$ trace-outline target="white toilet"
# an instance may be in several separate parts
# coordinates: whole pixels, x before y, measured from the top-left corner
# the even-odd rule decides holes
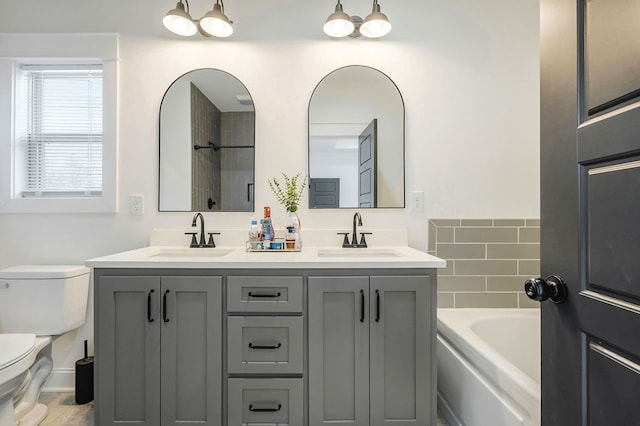
[[[29,265],[8,268],[0,270],[0,426],[34,426],[40,424],[47,414],[47,407],[37,402],[42,386],[52,370],[51,345],[55,338],[82,325],[85,321],[90,277],[88,268],[76,265]]]

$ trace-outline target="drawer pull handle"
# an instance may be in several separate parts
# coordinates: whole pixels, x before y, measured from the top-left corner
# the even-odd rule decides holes
[[[277,343],[277,345],[254,345],[254,344],[250,342],[248,345],[250,349],[262,349],[271,350],[280,348],[282,345],[281,343]]]
[[[273,293],[262,293],[248,292],[248,296],[250,297],[257,298],[277,298],[281,296],[281,292]]]
[[[249,406],[249,411],[256,412],[275,412],[279,411],[282,407],[282,405],[280,404],[278,404],[277,408],[253,408],[253,406],[251,403]]]

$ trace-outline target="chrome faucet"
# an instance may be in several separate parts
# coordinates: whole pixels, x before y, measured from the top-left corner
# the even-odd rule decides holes
[[[344,235],[344,238],[342,246],[344,248],[367,248],[367,243],[365,239],[365,235],[370,235],[372,232],[360,232],[361,237],[360,242],[358,242],[357,231],[357,227],[362,225],[362,219],[360,213],[356,212],[353,217],[351,242],[349,242],[348,232],[342,232],[337,234]]]
[[[192,235],[191,243],[190,244],[190,248],[208,248],[206,247],[215,248],[215,243],[213,235],[219,235],[219,233],[213,232],[208,232],[209,238],[208,242],[205,239],[205,227],[204,218],[202,214],[199,212],[194,215],[192,223],[192,228],[197,226],[198,217],[200,220],[200,241],[198,242],[197,236],[197,232],[193,232],[185,233],[187,235]]]

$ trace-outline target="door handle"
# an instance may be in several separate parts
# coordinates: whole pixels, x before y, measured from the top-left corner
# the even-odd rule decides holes
[[[168,319],[167,306],[167,296],[170,291],[171,290],[166,290],[163,297],[163,321],[166,323],[170,321],[169,317]]]
[[[361,288],[360,293],[360,298],[361,296],[360,305],[361,311],[360,322],[364,322],[365,310],[365,299],[364,292]]]
[[[376,314],[375,321],[378,322],[380,321],[380,294],[379,290],[376,290]]]
[[[557,304],[562,303],[567,299],[568,295],[567,287],[565,281],[560,277],[556,275],[549,275],[546,279],[538,278],[531,278],[525,281],[524,288],[525,292],[530,299],[540,302],[542,302],[548,299]]]
[[[154,289],[151,289],[148,294],[147,297],[147,319],[149,323],[150,323],[154,322],[154,318],[152,318],[151,313],[151,304],[152,294],[154,293]]]

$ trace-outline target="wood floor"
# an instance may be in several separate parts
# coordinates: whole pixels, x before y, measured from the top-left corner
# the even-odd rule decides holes
[[[49,413],[47,417],[40,426],[94,426],[94,401],[83,405],[76,405],[74,393],[70,392],[56,393],[46,393],[42,392],[40,401],[49,407]],[[449,424],[439,413],[437,426],[449,426]]]

